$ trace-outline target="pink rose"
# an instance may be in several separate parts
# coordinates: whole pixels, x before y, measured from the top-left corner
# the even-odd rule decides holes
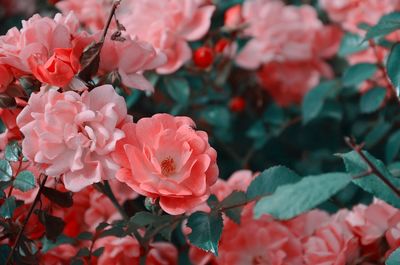
[[[179,69],[182,65],[191,59],[192,53],[187,41],[196,41],[200,39],[208,32],[211,22],[211,17],[215,9],[214,5],[207,5],[205,0],[136,0],[134,1],[122,1],[121,5],[117,11],[117,16],[120,22],[125,26],[127,34],[131,35],[131,37],[138,36],[140,40],[146,41],[153,45],[156,49],[162,52],[167,56],[167,60],[166,64],[157,67],[157,72],[161,74],[169,74],[174,72]],[[109,11],[111,9],[112,1],[103,0],[99,1],[91,0],[87,1],[71,0],[63,0],[56,5],[65,13],[73,10],[85,25],[94,30],[102,30]]]
[[[302,247],[300,241],[283,225],[266,217],[256,220],[251,217],[242,219],[241,224],[238,225],[229,220],[225,225],[219,247],[219,255],[217,258],[217,264],[229,264],[233,265],[250,264],[292,265],[299,265],[303,264],[302,259]]]
[[[122,264],[139,264],[140,256],[140,246],[136,239],[129,237],[120,238],[112,237],[106,237],[96,241],[96,247],[105,247],[103,254],[98,259],[97,265]],[[178,254],[177,250],[171,243],[156,242],[158,243],[151,243],[149,251],[146,258],[146,265],[173,265],[177,264],[177,258]]]
[[[131,88],[135,88],[147,91],[154,91],[153,85],[142,75],[142,71],[153,69],[162,65],[166,62],[166,56],[162,53],[156,52],[152,46],[148,43],[127,37],[125,41],[113,41],[107,38],[106,42],[105,42],[101,52],[100,65],[100,70],[107,73],[114,71],[118,72],[124,85]]]
[[[368,206],[362,205],[357,206],[353,208],[352,212],[349,213],[346,219],[352,230],[356,235],[360,237],[361,244],[366,245],[370,244],[382,237],[385,233],[389,226],[389,222],[390,218],[394,216],[398,211],[398,210],[389,205],[382,201],[376,200],[375,199],[374,203]]]
[[[113,155],[114,159],[121,167],[116,176],[119,181],[125,183],[138,193],[154,199],[160,198],[160,207],[170,214],[176,215],[184,213],[207,200],[210,193],[210,186],[216,182],[218,175],[218,168],[216,164],[216,151],[209,145],[207,133],[200,131],[196,131],[192,128],[196,125],[191,119],[186,117],[174,117],[168,114],[157,114],[150,118],[142,118],[137,124],[129,123],[122,128],[127,137],[118,142],[116,150]]]
[[[307,265],[341,265],[350,264],[355,261],[359,254],[359,245],[358,240],[347,227],[344,221],[348,214],[348,211],[342,210],[332,217],[330,222],[316,230],[304,243],[304,260]]]
[[[359,29],[359,25],[363,23],[370,25],[375,25],[383,15],[400,9],[400,2],[397,0],[320,0],[320,3],[323,9],[325,9],[329,16],[331,20],[337,23],[340,23],[343,28],[348,31],[356,33],[363,33],[363,30]]]
[[[258,73],[258,76],[263,87],[272,97],[277,104],[281,106],[288,106],[292,104],[299,104],[306,93],[320,82],[321,77],[329,78],[333,77],[333,73],[330,67],[322,61],[318,61],[314,62],[273,62],[264,65]],[[286,78],[290,75],[290,79]]]
[[[23,21],[21,30],[14,28],[10,29],[6,35],[0,37],[0,63],[11,66],[18,77],[22,75],[31,74],[44,83],[57,86],[64,86],[70,82],[79,69],[79,58],[85,46],[90,43],[93,39],[86,34],[78,32],[79,26],[79,22],[73,14],[69,14],[65,17],[58,13],[54,19],[35,15],[27,21]]]
[[[105,179],[112,179],[119,168],[109,155],[115,150],[116,142],[126,136],[121,129],[123,125],[132,119],[127,114],[126,104],[124,98],[118,95],[112,86],[107,85],[94,88],[91,92],[86,91],[81,95],[71,91],[63,93],[52,90],[31,95],[28,104],[17,118],[17,123],[25,137],[22,144],[24,155],[30,160],[40,165],[49,176],[62,176],[66,189],[73,191],[78,191],[87,186]]]

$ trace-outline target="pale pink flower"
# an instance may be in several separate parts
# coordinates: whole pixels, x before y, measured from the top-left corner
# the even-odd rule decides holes
[[[224,25],[229,28],[236,28],[242,24],[243,22],[242,12],[242,8],[240,4],[239,4],[229,8],[225,13],[224,21]]]
[[[319,228],[304,242],[304,260],[307,265],[341,265],[350,264],[358,258],[359,254],[359,243],[357,238],[348,228],[344,220],[348,216],[349,212],[343,209],[331,218],[330,222]]]
[[[208,5],[202,0],[136,0],[134,1],[122,1],[121,5],[117,11],[117,16],[119,20],[126,28],[126,33],[133,37],[137,36],[140,40],[147,41],[167,56],[167,63],[157,68],[157,72],[161,74],[169,74],[174,72],[191,59],[192,52],[188,44],[189,41],[196,41],[202,38],[206,34],[210,27],[211,21],[211,17],[215,9],[214,5]],[[102,30],[113,1],[105,0],[97,1],[91,0],[87,1],[71,0],[63,0],[56,5],[65,13],[73,10],[85,25],[94,30]]]
[[[302,246],[299,239],[286,227],[278,222],[275,221],[265,216],[255,221],[252,217],[242,219],[241,224],[239,225],[230,221],[226,222],[223,232],[219,248],[219,255],[216,259],[218,264],[229,264],[233,265],[250,264],[292,265],[299,265],[303,264],[302,259]]]
[[[115,149],[116,142],[126,136],[121,129],[123,125],[132,119],[127,114],[126,104],[124,98],[118,95],[112,86],[107,85],[98,87],[90,91],[86,91],[81,95],[71,91],[62,93],[52,90],[31,95],[28,104],[17,118],[17,123],[25,137],[22,144],[24,155],[30,160],[40,165],[49,176],[62,176],[66,189],[73,191],[78,191],[87,186],[105,179],[113,179],[119,167],[112,159],[110,155]]]
[[[168,114],[157,114],[150,118],[144,118],[140,120],[136,124],[132,123],[127,124],[123,127],[126,137],[117,143],[117,148],[113,155],[114,159],[121,167],[116,176],[119,181],[125,183],[138,193],[154,199],[160,198],[160,207],[170,214],[178,215],[188,211],[207,200],[210,193],[210,186],[216,182],[218,175],[218,168],[216,164],[216,151],[208,144],[208,136],[204,131],[194,131],[194,123],[189,117],[174,117]]]
[[[6,35],[0,37],[0,63],[10,66],[17,77],[28,74],[32,74],[39,80],[44,83],[61,87],[67,85],[73,78],[79,69],[79,58],[84,48],[93,40],[87,34],[78,32],[79,23],[76,17],[71,13],[66,16],[57,13],[54,19],[35,15],[27,21],[22,21],[22,29],[11,28]]]
[[[143,71],[150,70],[165,64],[166,58],[164,54],[158,52],[148,43],[126,36],[124,41],[114,41],[107,38],[101,51],[100,64],[100,71],[107,73],[115,71],[120,75],[123,84],[128,87],[152,92],[154,90],[153,86],[142,74]]]
[[[399,211],[384,202],[379,200],[375,200],[374,203],[368,206],[363,205],[359,205],[353,208],[353,210],[347,215],[346,221],[349,225],[355,234],[360,237],[360,241],[363,245],[367,245],[372,243],[380,238],[384,235],[386,231],[389,227],[389,220]]]
[[[287,226],[296,237],[302,240],[312,235],[315,231],[317,229],[329,223],[330,219],[329,214],[323,211],[319,210],[312,210],[283,223]]]
[[[114,237],[106,237],[96,241],[96,247],[105,247],[103,254],[98,259],[97,265],[119,264],[121,265],[130,264],[139,264],[140,256],[140,246],[136,239],[129,237],[120,238]],[[176,248],[171,243],[158,242],[150,244],[150,249],[146,258],[146,265],[173,265],[177,264],[177,259],[178,253]]]
[[[340,24],[345,30],[356,33],[363,33],[366,31],[359,29],[359,25],[363,23],[370,25],[375,25],[383,15],[384,15],[397,10],[400,10],[400,0],[320,0],[320,3],[323,9],[325,9],[329,16],[331,20],[335,22]]]

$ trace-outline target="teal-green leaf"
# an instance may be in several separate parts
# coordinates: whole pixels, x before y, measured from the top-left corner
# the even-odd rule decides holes
[[[7,145],[5,149],[5,159],[9,161],[15,162],[19,160],[20,156],[22,156],[22,151],[21,147],[17,141],[13,141],[8,144]]]
[[[227,216],[233,221],[238,224],[240,224],[241,215],[241,211],[243,207],[234,207],[240,205],[244,205],[247,201],[247,197],[245,193],[241,191],[233,191],[230,195],[220,202],[219,207],[228,208],[228,209],[224,211]]]
[[[388,14],[381,17],[377,24],[369,28],[366,34],[365,39],[365,40],[369,40],[373,38],[385,36],[399,29],[400,29],[400,13],[396,12],[395,12]]]
[[[399,96],[400,92],[400,66],[399,62],[400,58],[400,43],[394,45],[389,55],[387,62],[387,72],[390,80],[396,90],[397,96]]]
[[[222,214],[218,211],[214,211],[209,214],[204,212],[195,212],[189,217],[187,225],[193,230],[188,236],[190,243],[208,252],[210,252],[217,256],[218,254],[218,245],[222,232],[223,227],[223,223]]]
[[[400,201],[398,197],[394,194],[392,190],[388,187],[374,174],[372,174],[359,178],[354,179],[353,182],[354,183],[366,191],[394,206],[395,207],[400,208]],[[368,171],[370,169],[367,165],[360,157],[355,151],[344,154],[340,154],[345,164],[346,171],[353,176],[356,176],[363,173]],[[368,152],[364,151],[363,152],[366,156],[385,177],[393,184],[398,187],[400,187],[400,179],[394,178],[382,162],[372,156]]]
[[[302,213],[312,209],[324,202],[351,183],[352,177],[346,173],[328,173],[320,175],[305,177],[299,182],[292,184],[288,184],[280,187],[270,196],[265,197],[258,201],[255,207],[254,212],[255,217],[258,218],[264,214],[270,214],[276,218],[282,220],[288,220]]]
[[[385,156],[387,164],[388,163],[393,162],[400,150],[400,130],[397,130],[396,132],[391,135],[386,143],[385,152]]]
[[[368,42],[363,42],[363,38],[359,35],[358,34],[346,33],[342,39],[338,53],[339,57],[345,57],[354,53],[356,53],[367,49],[369,46]]]
[[[378,68],[375,64],[367,63],[360,63],[350,66],[344,73],[342,79],[344,85],[347,86],[356,86],[360,84],[362,82],[372,77],[376,72]]]
[[[4,181],[10,181],[12,178],[12,170],[11,166],[9,162],[5,160],[0,160],[0,181],[6,182]]]
[[[381,87],[377,87],[367,91],[366,93],[362,95],[360,102],[360,111],[363,113],[370,113],[374,112],[379,109],[379,108],[382,104],[384,101],[386,94],[386,89]]]
[[[389,256],[385,263],[387,265],[399,265],[400,263],[400,248],[397,249],[389,255]]]
[[[190,95],[190,87],[188,82],[185,78],[175,77],[173,78],[166,78],[165,81],[166,86],[168,94],[177,102],[181,104],[185,104],[188,100]]]
[[[226,107],[218,106],[211,106],[206,109],[202,112],[202,116],[209,124],[214,126],[217,127],[221,127],[226,128],[230,126],[230,122],[231,116],[229,111]]]
[[[382,121],[375,125],[375,127],[366,135],[364,140],[366,149],[367,148],[371,148],[380,142],[387,134],[390,130],[392,126],[392,124],[383,120]]]
[[[13,183],[13,186],[17,189],[24,192],[28,191],[34,188],[35,186],[35,178],[33,174],[31,172],[27,171],[21,171],[16,177]]]
[[[15,197],[11,196],[12,197],[7,198],[3,203],[0,208],[0,216],[4,218],[11,218],[13,215],[14,211],[16,208],[16,202]]]
[[[246,195],[249,200],[257,198],[266,196],[272,194],[280,186],[291,183],[295,183],[301,179],[296,173],[289,169],[283,166],[275,166],[264,171],[252,181],[247,190]]]
[[[339,86],[339,82],[335,80],[323,82],[308,92],[305,96],[302,103],[302,108],[303,124],[306,124],[317,117],[323,107],[325,100],[328,96],[330,92],[334,89]]]
[[[6,264],[8,256],[11,250],[11,247],[7,245],[1,245],[0,248],[0,264]]]

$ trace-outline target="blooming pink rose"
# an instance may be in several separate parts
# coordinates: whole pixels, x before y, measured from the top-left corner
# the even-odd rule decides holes
[[[98,259],[97,265],[102,265],[117,264],[121,265],[128,264],[139,264],[140,256],[140,246],[136,239],[129,237],[120,238],[112,237],[106,237],[96,241],[96,247],[104,247],[104,252]],[[158,242],[156,243],[151,243],[149,251],[146,258],[146,265],[173,265],[177,264],[177,259],[178,253],[175,247],[169,243]]]
[[[399,211],[382,201],[376,200],[370,206],[361,205],[354,207],[352,211],[348,215],[346,219],[352,230],[356,235],[360,237],[361,244],[366,245],[370,244],[382,237],[385,233],[389,226],[389,220]]]
[[[322,61],[315,62],[274,62],[264,65],[258,73],[258,76],[263,87],[272,97],[279,106],[288,106],[292,104],[299,104],[302,100],[303,96],[311,89],[317,85],[320,81],[321,76],[329,78],[333,77],[333,73],[329,66]]]
[[[320,210],[314,210],[307,212],[285,222],[283,222],[291,231],[297,238],[302,239],[306,238],[312,235],[315,231],[317,229],[326,224],[330,222],[330,217],[328,213]]]
[[[0,37],[0,63],[11,66],[17,77],[21,75],[32,74],[42,82],[57,86],[64,86],[70,82],[79,69],[79,58],[85,46],[93,40],[84,33],[78,32],[79,22],[72,13],[66,16],[58,14],[52,19],[35,15],[27,21],[23,21],[21,30],[14,28],[10,29],[6,35]]]
[[[182,65],[191,59],[192,53],[187,41],[196,41],[202,38],[206,34],[210,27],[211,21],[211,17],[215,9],[213,5],[208,5],[202,0],[136,0],[134,1],[122,1],[121,5],[117,11],[117,16],[119,20],[126,28],[126,33],[133,37],[138,36],[140,40],[147,41],[167,56],[167,63],[157,68],[157,72],[161,74],[169,74],[174,72],[179,69]],[[56,5],[65,13],[73,10],[85,25],[95,30],[102,30],[109,11],[111,9],[112,1],[104,0],[99,1],[91,0],[87,1],[71,0],[63,0]]]
[[[131,123],[124,125],[123,130],[127,137],[118,142],[116,150],[113,155],[114,159],[121,167],[116,176],[118,180],[125,183],[138,193],[154,199],[159,198],[161,208],[170,214],[177,215],[188,211],[207,200],[210,193],[210,186],[216,182],[218,175],[218,168],[216,164],[216,151],[208,144],[208,137],[205,132],[193,130],[194,123],[189,117],[174,117],[168,114],[157,114],[150,118],[142,118],[137,124]]]
[[[285,61],[298,62],[309,62],[320,58],[331,57],[335,54],[339,44],[341,32],[328,27],[324,26],[318,18],[317,13],[311,6],[286,6],[283,2],[275,0],[248,0],[243,3],[242,12],[244,23],[249,26],[243,31],[245,35],[252,38],[245,46],[238,56],[236,62],[242,67],[249,69],[257,69],[260,65],[271,62],[281,62]]]
[[[66,244],[61,244],[42,255],[40,259],[40,265],[66,265],[70,264],[71,259],[76,255],[78,250],[76,246],[74,246]]]
[[[386,235],[386,239],[389,245],[390,249],[388,254],[400,247],[400,214],[398,211],[389,221],[389,227],[385,235]]]
[[[6,91],[9,85],[13,80],[13,75],[9,68],[5,65],[0,65],[0,93],[2,93]]]
[[[349,229],[344,221],[348,214],[348,211],[342,210],[332,217],[330,222],[316,230],[304,243],[304,260],[307,265],[341,265],[350,264],[355,261],[359,254],[359,245],[358,240],[355,236]]]
[[[154,91],[153,85],[141,74],[141,71],[153,69],[162,65],[166,62],[166,56],[162,53],[156,52],[152,46],[148,43],[127,37],[125,41],[113,41],[108,38],[105,42],[101,52],[100,65],[100,70],[104,72],[110,72],[114,71],[118,72],[124,85],[129,87],[149,91]]]
[[[283,225],[266,217],[256,220],[251,217],[242,219],[241,224],[239,225],[231,221],[226,222],[220,243],[219,250],[219,255],[217,258],[217,264],[230,264],[234,265],[249,264],[293,265],[299,265],[303,264],[302,259],[302,247],[300,241]]]
[[[126,104],[124,98],[118,95],[112,86],[107,85],[94,88],[91,92],[86,91],[81,95],[71,91],[63,93],[52,90],[31,95],[28,104],[17,118],[17,123],[25,137],[22,144],[24,155],[30,160],[40,165],[49,176],[62,176],[66,189],[73,191],[78,191],[87,186],[105,179],[112,179],[119,168],[109,155],[115,150],[116,142],[126,136],[121,129],[123,125],[132,119],[127,114]]]
[[[361,33],[363,32],[359,27],[360,24],[365,23],[369,25],[375,25],[383,15],[400,9],[400,2],[397,0],[320,0],[320,3],[323,9],[325,9],[330,19],[337,23],[340,23],[343,28],[348,31],[356,33]]]

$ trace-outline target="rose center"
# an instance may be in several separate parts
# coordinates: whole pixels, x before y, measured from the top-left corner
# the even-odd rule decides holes
[[[166,157],[161,163],[161,172],[164,176],[168,177],[175,173],[176,168],[175,161],[170,157]]]

